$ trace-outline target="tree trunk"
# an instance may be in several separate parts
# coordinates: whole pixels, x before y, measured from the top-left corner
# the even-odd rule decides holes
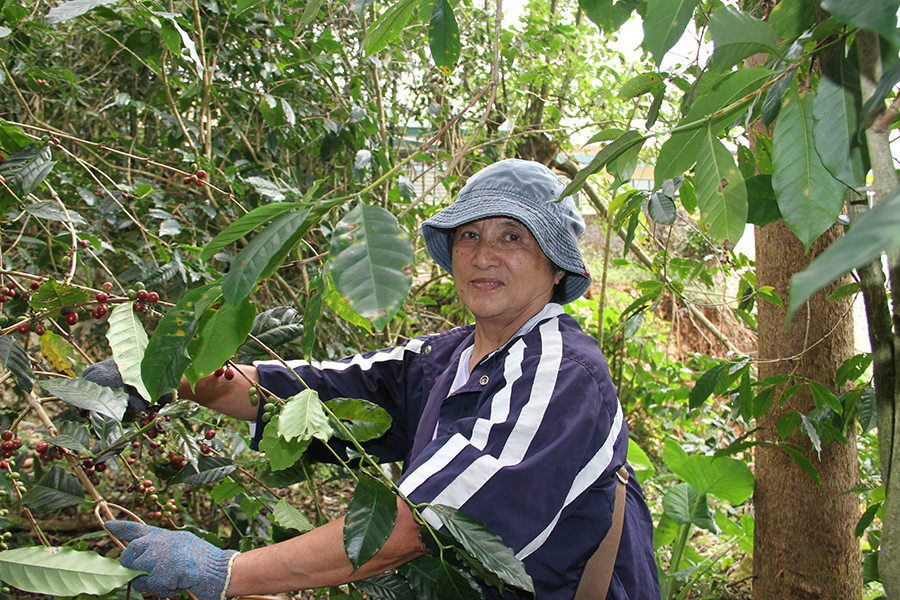
[[[759,600],[860,599],[862,594],[861,554],[855,530],[859,515],[858,496],[850,491],[858,484],[858,474],[855,427],[847,432],[847,445],[834,440],[823,447],[820,456],[800,427],[785,441],[801,451],[816,467],[822,480],[819,487],[801,471],[784,450],[773,444],[762,444],[756,450],[754,597]],[[818,381],[834,392],[835,374],[842,362],[853,355],[853,332],[848,300],[826,301],[827,295],[847,280],[839,280],[813,296],[785,330],[785,306],[759,302],[759,379],[782,373]],[[791,275],[802,270],[838,236],[834,229],[824,233],[807,256],[800,242],[781,220],[756,231],[757,285],[772,286],[781,298],[787,299]],[[805,415],[815,407],[809,388],[804,386],[782,406],[778,400],[760,420],[759,440],[782,443],[774,426],[783,415],[794,410]]]

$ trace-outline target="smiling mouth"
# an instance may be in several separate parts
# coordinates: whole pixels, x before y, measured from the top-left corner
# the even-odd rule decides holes
[[[504,285],[501,281],[494,279],[477,279],[470,281],[471,285],[477,289],[483,290],[487,290],[496,289]]]

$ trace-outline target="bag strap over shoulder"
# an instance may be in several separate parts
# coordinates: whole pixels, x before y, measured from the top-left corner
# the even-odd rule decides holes
[[[617,479],[612,523],[609,530],[596,551],[587,562],[580,582],[574,600],[605,600],[611,580],[623,528],[626,494],[626,485],[630,475],[624,465],[616,474]]]

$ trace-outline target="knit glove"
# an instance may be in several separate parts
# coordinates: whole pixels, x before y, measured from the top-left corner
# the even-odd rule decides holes
[[[130,385],[126,385],[116,364],[113,358],[111,357],[103,361],[91,365],[84,370],[82,378],[102,386],[114,389],[123,388],[128,395],[128,407],[131,412],[139,413],[145,410],[149,407],[149,403],[145,399],[141,397],[136,388]]]
[[[152,594],[162,598],[173,596],[180,590],[191,590],[199,600],[223,600],[230,581],[232,564],[237,552],[233,550],[222,550],[188,532],[167,530],[134,522],[122,521],[106,521],[105,526],[118,540],[130,543],[120,556],[120,563],[127,568],[150,573],[132,580],[134,589],[140,592]]]

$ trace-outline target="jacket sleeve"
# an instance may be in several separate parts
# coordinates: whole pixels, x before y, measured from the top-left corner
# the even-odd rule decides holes
[[[326,401],[336,398],[351,398],[368,400],[384,408],[392,418],[391,428],[385,435],[366,444],[366,450],[385,462],[404,460],[414,435],[421,387],[425,386],[422,377],[414,375],[418,370],[416,364],[423,340],[414,339],[401,346],[389,349],[357,355],[336,361],[309,362],[305,361],[293,361],[287,362],[303,382],[279,362],[256,362],[261,386],[282,398],[288,398],[304,389],[303,383],[319,393],[320,400]],[[265,424],[258,418],[254,443],[258,444]]]

